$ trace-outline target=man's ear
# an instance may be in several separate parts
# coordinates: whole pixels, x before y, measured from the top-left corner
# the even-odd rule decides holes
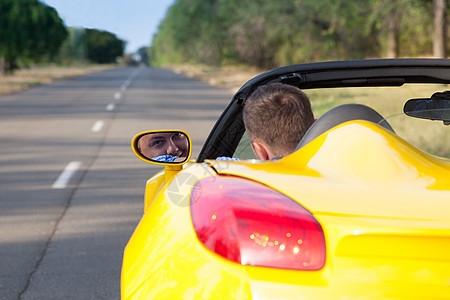
[[[250,143],[253,151],[258,159],[263,160],[269,160],[271,157],[272,156],[270,152],[264,144],[256,141]]]

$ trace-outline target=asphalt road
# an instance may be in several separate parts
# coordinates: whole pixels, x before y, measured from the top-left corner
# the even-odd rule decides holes
[[[144,185],[146,180],[161,168],[144,163],[134,156],[130,147],[131,139],[137,132],[154,129],[184,129],[192,136],[195,157],[219,115],[231,98],[231,93],[162,69],[152,68],[120,68],[34,88],[27,91],[0,97],[0,299],[120,299],[120,274],[123,250],[142,214]]]

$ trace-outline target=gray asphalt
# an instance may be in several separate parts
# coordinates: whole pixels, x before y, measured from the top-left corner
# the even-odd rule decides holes
[[[131,138],[140,131],[156,129],[182,129],[187,131],[193,140],[195,157],[216,120],[232,96],[229,92],[163,69],[153,68],[120,68],[38,87],[22,92],[0,97],[0,299],[120,299],[120,274],[123,250],[142,214],[144,185],[146,180],[161,168],[141,161],[133,155],[130,146]],[[79,166],[64,187],[54,188],[54,183],[70,162],[78,162]]]

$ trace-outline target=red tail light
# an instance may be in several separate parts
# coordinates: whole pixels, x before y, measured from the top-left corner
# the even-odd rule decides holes
[[[191,216],[196,233],[201,242],[210,250],[230,260],[244,265],[248,265],[303,270],[317,270],[323,268],[325,261],[325,244],[323,230],[312,214],[296,202],[283,194],[257,182],[241,178],[229,176],[215,176],[202,179],[196,185],[191,196]]]

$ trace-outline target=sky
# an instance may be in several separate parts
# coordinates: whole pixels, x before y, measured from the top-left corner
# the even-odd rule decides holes
[[[127,41],[126,52],[131,53],[136,52],[140,47],[150,46],[153,35],[157,32],[158,26],[164,18],[168,8],[173,4],[175,0],[40,0],[45,4],[55,8],[66,26],[73,27],[81,27],[108,31],[115,34],[120,39]]]

